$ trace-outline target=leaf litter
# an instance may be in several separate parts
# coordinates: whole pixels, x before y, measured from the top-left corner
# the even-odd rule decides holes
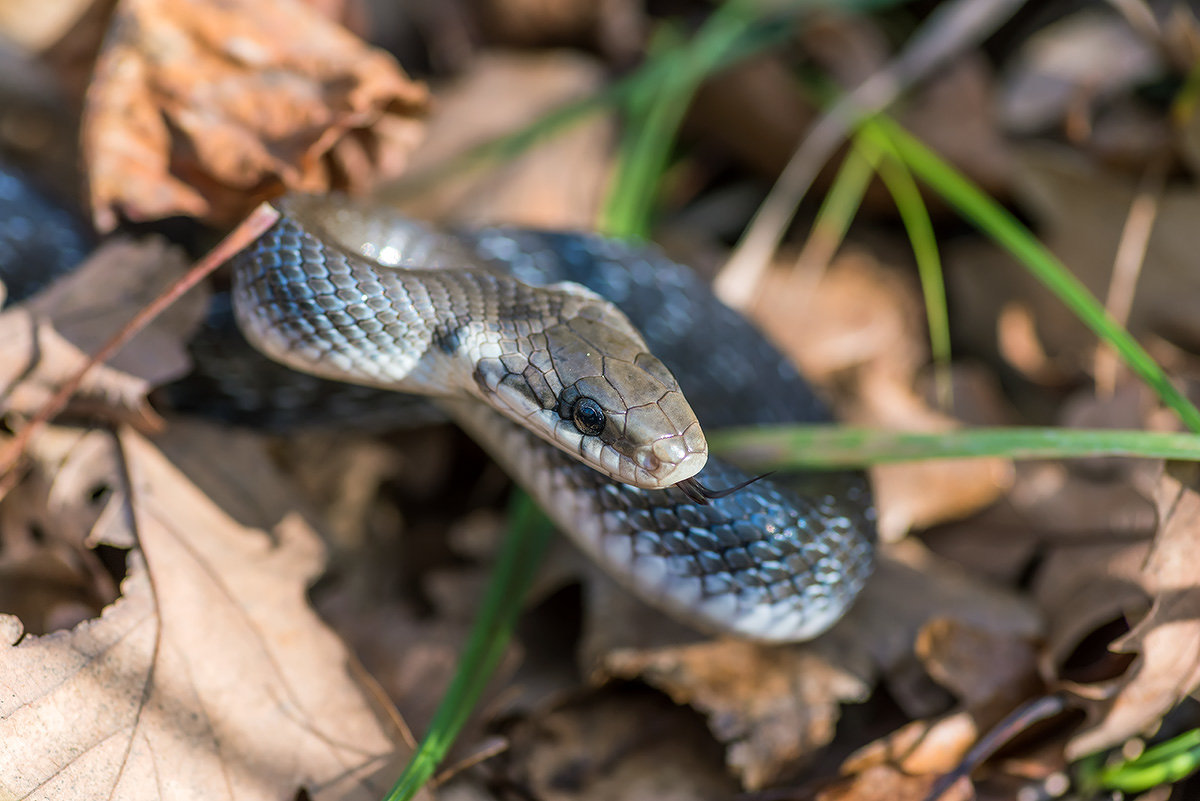
[[[502,530],[503,476],[453,433],[281,439],[168,417],[169,429],[150,440],[123,424],[155,422],[146,394],[187,368],[184,344],[203,300],[192,300],[91,377],[70,417],[32,440],[25,479],[0,501],[0,625],[0,788],[11,795],[144,797],[381,798],[397,771],[445,685]],[[778,648],[702,636],[640,605],[564,544],[556,548],[502,669],[440,781],[446,798],[495,798],[498,786],[544,798],[726,798],[741,789],[783,798],[920,799],[1001,717],[1027,700],[1063,688],[1088,715],[1081,728],[1041,738],[957,784],[944,798],[1002,798],[1015,782],[1045,782],[1071,758],[1146,735],[1197,686],[1195,583],[1188,573],[1197,479],[1191,467],[1093,459],[1070,465],[983,459],[874,470],[885,540],[876,577],[844,623],[813,643]],[[364,190],[408,162],[429,167],[563,100],[599,91],[607,66],[589,54],[481,53],[440,95],[425,148],[413,151],[427,96],[392,60],[300,3],[123,2],[82,16],[101,50],[85,101],[83,147],[95,218],[101,227],[182,214],[225,224],[278,188]],[[955,361],[956,406],[942,410],[926,399],[927,339],[902,243],[877,217],[891,214],[876,186],[868,196],[869,219],[819,274],[795,277],[783,260],[767,276],[755,314],[765,329],[817,382],[845,418],[873,426],[937,431],[971,422],[1038,422],[1164,428],[1154,403],[1119,374],[1113,397],[1097,398],[1086,389],[1094,346],[985,245],[946,245],[957,346],[980,362]],[[1069,91],[1044,96],[1036,124],[1063,127],[1078,164],[1020,147],[1014,173],[1002,126],[1037,135],[1031,116],[995,119],[995,98],[1016,83],[971,57],[953,66],[902,112],[904,121],[956,152],[960,166],[997,193],[1024,201],[1062,257],[1101,292],[1135,181],[1104,157],[1141,153],[1165,131],[1156,122],[1117,141],[1140,118],[1126,107],[1101,115],[1146,80],[1147,71],[1105,73],[1104,93],[1087,96],[1097,124],[1089,141]],[[765,134],[783,156],[816,116],[782,59],[746,69],[754,87],[715,81],[686,136],[691,155],[666,184],[664,242],[685,242],[692,261],[719,263],[726,253],[713,236],[753,212],[744,175],[706,197],[738,164],[770,176],[780,163],[754,146],[752,118],[780,127]],[[180,258],[150,241],[107,244],[93,272],[0,315],[0,382],[7,415],[18,425],[143,301],[132,289]],[[611,117],[494,170],[410,201],[413,212],[448,220],[588,227],[614,160]],[[1184,269],[1192,183],[1177,180],[1165,189],[1130,320],[1181,377],[1196,375]],[[886,57],[887,40],[866,16],[841,33],[867,61]],[[1175,70],[1193,23],[1177,14],[1163,26],[1174,38],[1154,76]],[[833,47],[823,66],[840,78],[872,72]],[[611,54],[639,47],[595,27],[583,33]],[[751,107],[787,93],[783,118]],[[765,113],[725,120],[711,108],[744,108]],[[628,5],[577,25],[611,26]],[[1177,133],[1182,162],[1190,165],[1191,128]],[[440,31],[442,47],[459,34],[440,16]],[[106,422],[108,429],[66,424],[83,418]]]
[[[377,798],[386,788],[401,743],[394,720],[335,635],[316,618],[304,599],[305,588],[322,570],[321,539],[294,505],[279,507],[261,494],[255,498],[254,519],[236,519],[202,492],[150,442],[129,430],[114,435],[95,430],[79,440],[103,439],[108,459],[98,459],[92,448],[72,447],[38,468],[48,492],[89,505],[97,485],[109,489],[98,522],[117,515],[124,525],[101,525],[90,534],[72,526],[73,548],[113,547],[124,553],[125,571],[118,598],[97,617],[56,633],[24,635],[19,620],[7,615],[0,666],[5,688],[0,724],[4,792],[15,797],[44,798],[91,795],[104,787],[116,798],[151,792],[162,798],[208,798],[225,795],[249,798],[278,798],[305,788],[313,798]],[[269,462],[261,455],[224,466],[228,492],[235,493],[246,475],[255,475],[255,487],[271,487]],[[207,430],[177,425],[169,436],[199,450],[207,447]]]

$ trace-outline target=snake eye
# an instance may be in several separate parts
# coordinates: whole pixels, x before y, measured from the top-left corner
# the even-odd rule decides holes
[[[606,421],[606,416],[603,410],[597,402],[590,397],[580,397],[572,407],[572,419],[575,426],[582,434],[592,436],[598,435],[603,431]]]

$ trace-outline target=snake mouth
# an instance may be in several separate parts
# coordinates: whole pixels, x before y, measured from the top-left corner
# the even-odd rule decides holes
[[[649,480],[644,484],[644,488],[665,489],[691,479],[703,469],[708,459],[707,451],[696,452],[692,451],[673,464],[665,463],[650,454],[647,462],[646,455],[640,454],[634,460],[645,471]]]
[[[678,482],[674,485],[691,501],[699,505],[708,505],[713,500],[726,497],[772,474],[768,472],[751,478],[730,487],[722,489],[712,489],[705,486],[697,479],[693,477]]]

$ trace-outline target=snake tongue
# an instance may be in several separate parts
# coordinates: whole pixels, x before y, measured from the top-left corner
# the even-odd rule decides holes
[[[754,477],[730,487],[717,490],[706,487],[694,477],[678,482],[674,485],[687,496],[690,500],[699,505],[707,505],[711,500],[726,497],[772,474],[768,472]]]

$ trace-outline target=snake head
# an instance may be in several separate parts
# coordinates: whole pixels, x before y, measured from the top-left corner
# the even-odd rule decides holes
[[[707,445],[699,423],[672,373],[651,353],[638,332],[620,312],[606,303],[587,303],[562,320],[528,337],[529,349],[518,356],[507,353],[503,360],[483,360],[477,372],[478,382],[496,387],[495,397],[527,427],[546,440],[617,481],[648,489],[664,489],[694,476],[707,462]],[[502,375],[485,375],[489,369]]]

